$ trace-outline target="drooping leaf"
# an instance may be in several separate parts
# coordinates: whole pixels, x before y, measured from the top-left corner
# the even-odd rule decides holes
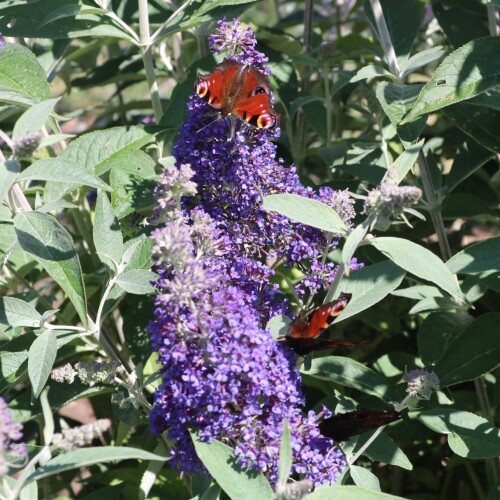
[[[459,456],[471,459],[480,459],[497,458],[500,454],[500,429],[494,427],[484,418],[472,413],[455,409],[441,408],[435,409],[423,412],[417,418],[425,425],[436,432],[447,435],[450,448]]]
[[[0,162],[0,200],[2,199],[14,183],[20,169],[20,164],[17,160],[13,159],[8,160]]]
[[[214,440],[209,444],[200,441],[196,436],[192,435],[194,445],[198,456],[213,477],[230,498],[245,500],[252,500],[257,499],[268,500],[272,500],[274,492],[262,473],[243,468],[237,464],[232,449],[226,445],[218,441]]]
[[[405,239],[392,237],[382,237],[378,238],[374,238],[370,243],[399,266],[414,275],[436,284],[441,288],[460,300],[464,300],[464,296],[457,284],[456,280],[445,264],[435,255],[431,252],[423,247]]]
[[[57,339],[54,331],[49,330],[45,330],[33,343],[29,351],[28,364],[28,372],[32,388],[34,399],[37,399],[43,389],[52,369],[57,353]]]
[[[37,212],[19,212],[14,219],[14,224],[19,243],[25,252],[32,256],[62,288],[74,306],[83,325],[87,327],[86,302],[82,273],[78,256],[71,237],[64,227],[59,224],[55,218],[50,215]]]
[[[465,329],[461,331],[449,345],[434,369],[440,379],[441,388],[477,378],[500,365],[500,343],[498,339],[498,326],[500,319],[500,313],[493,312],[481,315],[469,324]]]
[[[315,200],[297,195],[289,194],[277,194],[275,195],[269,195],[264,197],[263,206],[264,210],[277,212],[282,215],[286,216],[295,221],[330,232],[334,234],[344,234],[347,228],[342,220],[334,210],[327,205]]]
[[[356,486],[363,487],[372,491],[381,491],[380,483],[377,477],[371,472],[369,470],[359,466],[351,465],[349,468],[349,472]]]

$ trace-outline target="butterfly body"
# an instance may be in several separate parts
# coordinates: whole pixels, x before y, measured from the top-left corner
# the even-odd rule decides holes
[[[229,59],[225,59],[208,75],[199,75],[195,86],[196,94],[211,106],[221,112],[222,116],[234,116],[258,128],[269,129],[274,128],[278,122],[278,116],[272,106],[270,98],[271,90],[268,77],[255,68]]]
[[[394,410],[382,411],[357,410],[349,412],[335,415],[320,422],[318,426],[322,435],[329,437],[337,441],[345,441],[351,437],[388,424],[398,420],[402,417],[400,413]]]
[[[318,339],[322,332],[331,325],[338,315],[345,309],[351,298],[351,294],[343,293],[335,301],[308,309],[300,312],[296,318],[290,323],[285,340],[288,346],[292,348],[297,354],[304,356],[315,350],[334,348],[345,346],[349,346],[360,345],[361,341],[341,339]]]

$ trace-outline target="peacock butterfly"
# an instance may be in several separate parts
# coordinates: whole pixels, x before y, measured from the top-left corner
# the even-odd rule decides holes
[[[195,87],[196,94],[214,108],[220,111],[223,116],[234,116],[258,128],[267,129],[274,128],[278,122],[278,116],[271,105],[270,94],[271,90],[268,77],[253,67],[227,58],[217,65],[212,73],[208,75],[199,75]]]
[[[318,424],[319,429],[322,435],[333,439],[336,441],[345,441],[351,437],[379,427],[384,426],[401,418],[401,414],[395,410],[381,411],[358,410],[340,414],[337,414],[322,421]]]
[[[345,308],[353,295],[346,293],[342,293],[337,300],[307,310],[301,311],[295,319],[290,324],[284,341],[298,354],[304,356],[315,350],[334,348],[345,346],[359,345],[362,341],[339,339],[318,339],[322,332],[332,324],[335,319]]]

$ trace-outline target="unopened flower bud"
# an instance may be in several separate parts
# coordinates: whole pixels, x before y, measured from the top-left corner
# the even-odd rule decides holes
[[[24,135],[15,140],[12,147],[13,153],[15,157],[20,158],[30,158],[35,150],[37,149],[40,144],[42,138],[42,134],[38,132],[33,132]]]
[[[65,451],[69,451],[91,444],[93,440],[101,436],[105,432],[109,430],[111,426],[111,421],[108,419],[99,419],[92,423],[69,429],[65,429],[60,433],[55,433],[52,439],[52,445],[57,448]]]

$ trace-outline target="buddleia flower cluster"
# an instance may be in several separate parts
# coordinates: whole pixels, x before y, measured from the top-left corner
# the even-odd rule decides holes
[[[290,427],[293,456],[292,472],[316,485],[335,482],[345,465],[345,459],[332,440],[321,435],[317,426],[319,416],[312,412],[305,416],[296,355],[283,343],[275,341],[265,326],[270,318],[279,314],[289,314],[289,304],[272,279],[278,264],[313,270],[317,278],[301,281],[295,291],[300,297],[328,287],[336,273],[335,265],[322,262],[322,255],[332,249],[321,231],[297,224],[284,217],[262,210],[262,195],[288,193],[324,201],[348,220],[352,213],[352,203],[346,194],[327,189],[318,194],[302,185],[293,167],[286,167],[281,159],[276,159],[276,146],[270,141],[279,131],[251,129],[243,123],[231,140],[227,120],[214,121],[210,107],[194,94],[188,104],[188,120],[183,124],[174,151],[176,165],[167,165],[157,192],[158,205],[155,219],[162,224],[153,232],[155,261],[159,279],[154,320],[149,327],[154,348],[159,354],[163,380],[155,395],[155,404],[151,414],[151,429],[157,434],[164,432],[172,447],[170,464],[182,472],[193,473],[204,469],[194,450],[190,429],[203,441],[219,440],[231,446],[240,464],[262,471],[272,483],[276,483],[280,442],[285,418]],[[261,65],[264,56],[254,50],[254,34],[236,21],[230,26],[221,24],[212,46],[228,46],[231,32],[245,55],[246,64]]]
[[[0,478],[8,473],[8,467],[5,455],[7,452],[11,452],[20,457],[26,458],[27,454],[26,445],[23,443],[15,443],[22,438],[22,424],[13,421],[9,410],[6,401],[0,397]]]

